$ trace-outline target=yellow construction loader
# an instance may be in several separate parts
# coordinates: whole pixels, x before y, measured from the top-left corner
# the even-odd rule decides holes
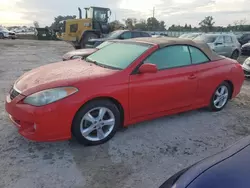
[[[65,20],[64,23],[63,32],[60,38],[65,41],[72,43],[73,46],[77,49],[81,48],[85,48],[86,44],[87,43],[89,39],[96,38],[100,38],[104,35],[109,33],[110,29],[108,23],[109,18],[111,15],[111,11],[109,8],[97,7],[88,7],[90,8],[85,8],[85,18],[82,18],[82,12],[81,8],[78,8],[79,12],[79,19],[73,19]]]

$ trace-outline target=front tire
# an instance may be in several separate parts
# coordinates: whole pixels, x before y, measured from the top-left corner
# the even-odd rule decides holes
[[[237,60],[239,56],[239,53],[236,49],[232,54],[231,59]]]
[[[217,87],[211,98],[210,103],[210,107],[211,111],[221,111],[226,105],[231,96],[232,90],[230,86],[227,82],[223,82]]]
[[[3,33],[0,33],[0,39],[4,39],[4,37]]]
[[[117,130],[121,125],[121,116],[119,110],[115,104],[108,100],[97,100],[90,102],[83,106],[77,113],[74,118],[72,126],[72,132],[76,139],[80,143],[88,146],[93,145],[97,145],[105,143],[113,137],[117,131]]]
[[[94,33],[86,33],[82,39],[80,43],[80,45],[81,49],[85,48],[87,43],[88,43],[88,40],[98,38],[98,37],[99,36]]]

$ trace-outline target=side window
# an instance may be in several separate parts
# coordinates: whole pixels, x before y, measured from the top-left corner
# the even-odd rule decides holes
[[[224,37],[223,36],[219,36],[216,41],[216,43],[219,43],[224,44]]]
[[[192,62],[192,64],[198,64],[208,62],[210,61],[208,57],[200,50],[194,47],[192,47],[190,46],[189,48],[191,56]]]
[[[70,32],[74,32],[73,33],[77,32],[78,28],[78,24],[74,24],[70,25]]]
[[[148,62],[157,65],[158,70],[170,68],[186,66],[191,64],[190,54],[187,46],[177,45],[175,46],[171,46],[160,49],[155,52],[144,61],[144,62]]]
[[[135,38],[141,37],[141,36],[140,32],[132,32],[132,37]]]
[[[226,43],[233,43],[232,38],[229,36],[224,36],[225,42]]]
[[[121,37],[123,39],[128,39],[132,38],[132,36],[131,32],[126,32],[122,34]]]
[[[147,33],[143,32],[141,34],[142,37],[149,37],[151,36]]]

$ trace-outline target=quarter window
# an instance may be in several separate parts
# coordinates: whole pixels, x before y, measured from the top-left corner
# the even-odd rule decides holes
[[[191,65],[191,62],[189,50],[187,46],[177,45],[176,46],[172,46],[166,47],[155,52],[144,61],[145,62],[151,63],[156,65],[158,69],[158,70],[171,68],[180,67],[184,66]]]
[[[192,62],[192,64],[197,64],[204,63],[210,61],[206,55],[200,50],[194,47],[192,47],[190,46],[189,48],[191,56]]]

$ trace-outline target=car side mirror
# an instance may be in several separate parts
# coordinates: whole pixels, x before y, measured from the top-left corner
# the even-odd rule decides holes
[[[156,65],[154,64],[149,63],[146,63],[142,64],[139,68],[139,73],[143,74],[146,73],[156,73],[158,70]]]

